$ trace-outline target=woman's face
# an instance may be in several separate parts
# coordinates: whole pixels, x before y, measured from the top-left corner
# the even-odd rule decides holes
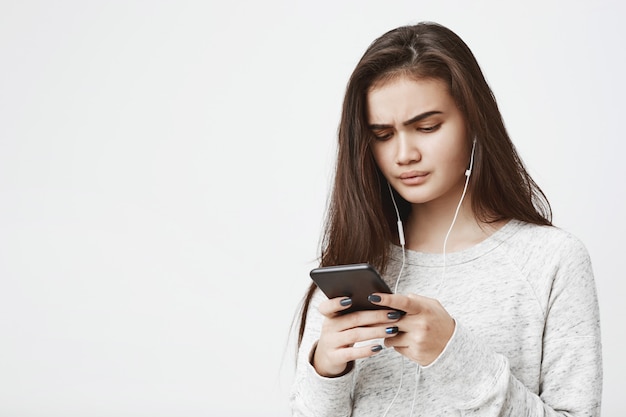
[[[373,87],[367,94],[368,122],[369,128],[375,137],[372,144],[373,155],[378,166],[393,188],[407,201],[414,204],[419,204],[450,201],[457,201],[465,180],[465,171],[469,164],[470,155],[464,116],[457,107],[444,82],[437,79],[414,79],[402,76]]]

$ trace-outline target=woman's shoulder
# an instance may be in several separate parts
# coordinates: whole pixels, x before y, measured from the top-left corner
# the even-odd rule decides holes
[[[549,225],[541,225],[533,224],[517,220],[511,220],[509,224],[512,233],[510,235],[512,240],[531,247],[538,247],[571,248],[584,249],[584,244],[579,238],[570,232],[557,226]]]
[[[538,225],[512,219],[507,226],[506,236],[503,240],[503,247],[513,256],[521,262],[527,262],[534,265],[546,265],[552,263],[559,263],[574,259],[580,260],[589,258],[587,248],[579,238],[569,231],[556,226],[544,225]]]

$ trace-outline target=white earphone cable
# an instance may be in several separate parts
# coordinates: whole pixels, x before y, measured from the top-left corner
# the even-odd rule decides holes
[[[453,228],[455,224],[461,207],[467,192],[469,182],[471,173],[473,168],[476,141],[474,138],[471,152],[469,168],[465,172],[466,177],[463,191],[460,199],[455,211],[455,213],[451,224],[444,239],[443,248],[443,264],[442,273],[438,287],[436,293],[436,297],[438,297],[440,293],[442,286],[444,282],[446,270],[446,256],[447,242]]]
[[[387,183],[388,187],[391,197],[396,214],[399,237],[399,241],[402,248],[402,261],[400,270],[397,276],[396,281],[394,287],[394,293],[397,293],[400,280],[402,274],[405,266],[406,259],[405,240],[403,227],[402,222],[400,218],[399,212],[391,186],[388,181]],[[383,415],[383,417],[386,417],[390,410],[393,405],[398,397],[402,387],[403,382],[404,366],[404,359],[402,355],[399,356],[401,362],[400,377],[399,384],[393,399],[388,406]]]

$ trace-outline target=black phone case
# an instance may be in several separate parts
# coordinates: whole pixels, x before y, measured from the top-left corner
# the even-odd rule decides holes
[[[310,273],[310,277],[328,298],[343,297],[349,297],[353,300],[351,307],[343,311],[342,313],[364,310],[388,309],[388,307],[380,306],[373,304],[368,300],[368,296],[373,293],[392,293],[388,286],[381,277],[374,267],[366,263],[354,264],[314,268]]]

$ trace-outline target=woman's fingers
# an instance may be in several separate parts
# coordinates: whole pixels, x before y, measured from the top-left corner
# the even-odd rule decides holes
[[[350,305],[345,298],[337,298],[322,302],[319,307],[320,312],[326,316],[313,357],[312,363],[318,373],[323,376],[335,376],[340,375],[348,369],[349,363],[357,359],[364,358],[374,355],[384,348],[381,344],[371,341],[394,337],[398,334],[399,330],[396,324],[403,314],[393,310],[373,310],[353,312],[348,314],[341,314],[341,312]]]
[[[404,312],[408,314],[419,314],[426,304],[434,300],[426,297],[414,294],[405,295],[397,294],[374,293],[370,295],[368,299],[372,304],[384,306],[388,307],[392,309]]]
[[[399,330],[398,336],[384,340],[387,347],[393,347],[400,353],[424,366],[433,362],[441,353],[454,333],[455,324],[454,320],[443,307],[438,300],[413,294],[407,296],[395,294],[374,294],[369,298],[372,303],[392,308],[405,311],[406,315],[396,323]]]
[[[318,374],[325,377],[337,377],[347,372],[350,368],[350,364],[357,360],[369,357],[377,354],[383,349],[382,345],[375,343],[354,347],[332,350],[320,350],[321,345],[317,345],[313,358],[312,364]]]
[[[348,297],[338,297],[336,298],[329,299],[320,303],[318,309],[321,314],[327,317],[331,317],[350,307],[352,304],[352,300]]]
[[[345,310],[351,306],[351,299],[338,297],[324,301],[319,305],[318,309],[322,315],[331,319],[335,326],[344,329],[359,327],[368,326],[395,321],[401,317],[405,312],[391,310],[368,310],[353,312],[346,314],[340,314]]]
[[[337,347],[350,347],[357,343],[370,340],[387,338],[396,336],[400,329],[393,323],[391,323],[385,327],[384,325],[372,327],[357,327],[343,331],[337,334],[337,338],[335,339]]]
[[[314,354],[312,364],[316,370],[320,375],[330,377],[342,374],[347,368],[349,363],[355,360],[372,356],[384,349],[382,345],[372,341],[395,337],[398,333],[398,328],[394,322],[389,325],[383,325],[371,327],[358,327],[338,332],[325,332],[323,329]],[[373,343],[359,344],[370,340]]]

